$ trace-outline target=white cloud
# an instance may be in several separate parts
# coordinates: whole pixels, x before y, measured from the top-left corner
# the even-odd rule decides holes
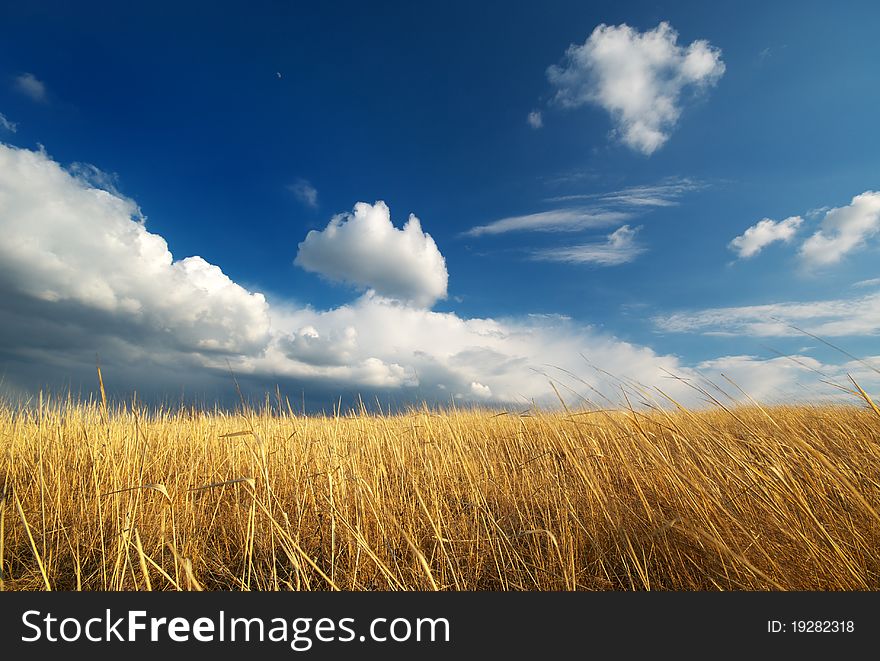
[[[300,178],[295,183],[288,185],[288,188],[301,203],[311,208],[317,208],[318,204],[318,193],[316,189],[308,180]]]
[[[272,319],[282,340],[272,344],[264,355],[232,361],[236,374],[272,375],[275,380],[325,384],[332,393],[344,389],[370,387],[398,393],[402,401],[449,402],[449,396],[474,403],[556,406],[559,401],[548,382],[555,381],[567,402],[620,403],[623,389],[635,404],[645,396],[664,403],[657,389],[687,405],[710,402],[688,384],[713,391],[712,383],[722,385],[738,402],[747,400],[723,379],[725,375],[755,399],[774,402],[813,401],[821,397],[839,397],[840,392],[822,379],[844,385],[850,373],[870,392],[880,387],[880,379],[863,361],[827,366],[806,355],[766,359],[750,356],[725,356],[688,367],[675,357],[659,355],[647,347],[630,344],[558,315],[537,315],[513,319],[464,319],[457,315],[410,307],[369,293],[350,304],[329,310],[297,309],[282,313],[275,308]],[[308,362],[286,350],[283,328],[299,328],[298,334],[319,340],[329,338]],[[880,358],[868,358],[867,363],[880,367]]]
[[[873,279],[868,279],[856,282],[851,286],[856,287],[871,287],[880,286],[880,278],[871,278]]]
[[[722,335],[777,336],[794,336],[802,334],[794,326],[821,337],[858,336],[877,335],[880,331],[880,292],[848,299],[836,299],[808,302],[789,302],[750,306],[714,308],[655,317],[654,321],[659,329],[671,332],[697,332]]]
[[[467,236],[475,236],[492,235],[518,231],[571,232],[591,228],[608,226],[631,218],[632,214],[625,212],[586,208],[567,208],[503,218],[484,225],[474,227],[463,234]]]
[[[812,220],[817,220],[824,216],[833,207],[827,206],[821,206],[823,207],[818,207],[808,210],[804,215],[807,219]]]
[[[556,379],[566,400],[620,401],[620,390],[625,387],[634,401],[639,398],[637,383],[662,389],[682,402],[700,401],[675,375],[697,382],[700,377],[676,358],[625,342],[558,314],[503,319],[466,318],[416,307],[369,292],[351,303],[327,311],[272,301],[231,281],[220,269],[197,256],[175,261],[164,239],[148,230],[135,202],[96,187],[62,167],[44,153],[0,145],[0,371],[5,391],[28,392],[49,383],[93,383],[96,352],[109,386],[165,395],[211,387],[234,397],[229,366],[243,385],[262,391],[276,386],[328,403],[344,393],[381,394],[400,404],[415,401],[448,402],[451,396],[470,402],[497,405],[555,405],[556,397],[547,380]],[[390,225],[386,208],[363,204],[353,215],[375,213]],[[706,363],[707,377],[730,365]]]
[[[541,260],[571,263],[588,263],[603,266],[614,266],[632,261],[646,249],[634,240],[639,228],[634,229],[625,224],[609,235],[605,241],[588,243],[562,247],[545,249],[533,252],[534,257]]]
[[[557,368],[569,369],[608,397],[618,397],[620,385],[592,370],[587,361],[623,379],[632,379],[650,386],[662,386],[684,396],[682,388],[666,372],[687,372],[675,357],[657,355],[653,350],[624,342],[559,315],[540,315],[508,319],[465,319],[453,313],[442,313],[406,305],[368,293],[352,303],[329,310],[300,309],[276,310],[272,320],[278,328],[296,328],[314,338],[340,338],[344,329],[356,329],[356,335],[348,342],[337,340],[339,358],[325,357],[308,365],[290,360],[290,354],[272,348],[258,359],[235,365],[237,373],[248,369],[255,373],[268,371],[295,379],[314,374],[330,380],[339,379],[349,383],[353,377],[348,371],[372,358],[374,377],[403,390],[409,398],[448,402],[450,394],[469,401],[528,404],[532,400],[551,405],[556,399],[547,379],[556,378],[594,398],[598,395]],[[289,345],[279,341],[278,349],[287,349]]]
[[[11,132],[16,132],[17,128],[17,124],[12,122],[5,117],[1,112],[0,114],[0,129],[2,129]]]
[[[529,125],[534,129],[539,129],[543,127],[543,121],[542,114],[539,110],[534,110],[528,113],[527,120]]]
[[[261,294],[252,294],[233,282],[217,267],[196,256],[174,261],[163,238],[147,231],[138,208],[132,201],[92,186],[69,173],[43,153],[0,145],[0,280],[5,291],[50,303],[73,303],[111,317],[121,317],[190,351],[248,352],[265,345],[268,335],[267,303]]]
[[[36,102],[45,102],[47,99],[47,92],[45,84],[37,78],[31,73],[26,72],[16,77],[15,82],[15,89]]]
[[[470,391],[472,395],[480,399],[489,399],[492,397],[492,393],[491,388],[485,385],[478,382],[472,382],[470,385]]]
[[[564,195],[547,199],[554,202],[592,199],[603,206],[639,208],[662,207],[671,207],[679,205],[679,198],[686,193],[704,188],[705,184],[689,178],[668,178],[655,184],[632,186],[620,190],[604,193]]]
[[[585,365],[572,365],[582,355],[613,374],[653,385],[675,385],[665,372],[681,370],[678,359],[620,341],[561,316],[545,315],[515,319],[464,319],[455,314],[433,312],[369,292],[352,303],[327,311],[269,301],[231,281],[219,268],[196,256],[174,261],[163,238],[148,231],[136,204],[73,175],[44,153],[0,145],[0,316],[0,365],[9,388],[18,380],[35,388],[55,378],[93,378],[95,354],[100,354],[106,380],[145,391],[151,387],[163,393],[208,382],[229,385],[228,364],[243,383],[290,386],[335,398],[341,391],[396,392],[400,403],[416,400],[445,401],[456,394],[462,400],[489,403],[553,402],[555,398],[544,371],[568,379],[552,365],[578,372],[601,392],[614,397],[620,384],[601,379]],[[312,235],[329,239],[329,256],[341,257],[334,249],[355,239],[375,245],[364,254],[407,258],[412,246],[437,251],[414,220],[406,231],[392,228],[386,206],[358,204],[353,215],[330,224],[335,230]],[[442,255],[416,264],[442,266]]]
[[[332,328],[325,337],[312,325],[307,325],[282,337],[280,341],[280,347],[288,358],[312,365],[343,365],[351,363],[358,348],[357,337],[357,329],[353,326],[346,326],[342,328]]]
[[[397,229],[392,223],[389,209],[383,201],[374,204],[356,203],[353,213],[336,215],[322,231],[311,230],[299,247],[294,263],[309,271],[318,273],[332,280],[348,283],[364,289],[371,289],[383,296],[422,306],[431,306],[434,302],[447,296],[448,275],[444,259],[432,237],[423,231],[419,219],[412,213],[402,229]]]
[[[823,219],[819,230],[803,243],[800,250],[800,256],[809,266],[823,266],[837,263],[847,254],[862,247],[868,239],[880,232],[880,192],[868,191],[854,197],[850,205],[829,210]]]
[[[752,257],[760,253],[763,248],[776,241],[790,242],[804,220],[799,216],[793,216],[779,222],[766,218],[750,227],[741,235],[733,239],[729,244],[729,248],[737,253],[741,259]]]
[[[462,234],[465,236],[492,235],[518,231],[571,232],[592,228],[608,226],[627,221],[656,207],[667,207],[676,206],[680,197],[688,192],[703,188],[704,184],[688,178],[667,178],[655,184],[634,186],[610,192],[566,195],[547,198],[548,202],[594,201],[592,206],[570,206],[542,212],[507,217],[482,225],[474,227]]]
[[[555,101],[565,107],[574,108],[589,104],[597,105],[609,112],[624,144],[649,156],[667,141],[682,112],[682,93],[687,89],[702,90],[715,84],[725,71],[720,51],[704,40],[695,41],[685,48],[677,44],[678,33],[667,23],[662,21],[656,28],[642,33],[625,24],[617,26],[598,25],[583,45],[569,45],[563,64],[550,66],[547,71],[548,80],[556,87]]]
[[[145,221],[146,219],[141,212],[133,200],[124,196],[118,188],[119,176],[115,173],[109,173],[102,170],[92,164],[79,162],[74,162],[67,169],[69,173],[82,183],[89,187],[102,190],[107,192],[118,198],[122,198],[136,209],[136,216],[138,220]]]
[[[823,363],[807,355],[795,354],[768,359],[745,355],[731,355],[701,362],[695,367],[706,383],[712,382],[709,389],[743,403],[748,403],[746,396],[741,394],[740,389],[754,400],[771,403],[807,402],[813,404],[824,402],[835,403],[864,404],[859,397],[845,391],[852,390],[851,378],[870,394],[880,395],[880,356],[869,356],[863,359],[836,364]]]
[[[821,371],[826,368],[818,361],[807,356],[780,357],[765,359],[747,355],[731,355],[701,362],[696,367],[697,371],[705,376],[714,385],[707,390],[717,389],[713,394],[717,397],[720,391],[739,401],[745,400],[740,391],[745,392],[747,396],[759,401],[770,402],[785,402],[799,399],[814,400],[821,391],[827,398],[834,390],[820,389]]]

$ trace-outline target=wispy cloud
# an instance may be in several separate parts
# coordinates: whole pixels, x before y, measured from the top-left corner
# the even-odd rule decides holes
[[[746,230],[743,234],[736,237],[729,243],[729,248],[737,253],[740,259],[747,259],[760,253],[766,246],[778,241],[789,243],[803,222],[803,218],[799,216],[794,216],[778,222],[767,218],[763,219]]]
[[[507,217],[497,220],[485,225],[477,226],[465,232],[464,236],[473,236],[492,235],[518,231],[569,232],[592,228],[609,226],[630,219],[632,214],[620,211],[611,211],[589,208],[565,208],[524,215]]]
[[[856,282],[851,286],[860,288],[869,287],[880,287],[880,278],[873,278]]]
[[[598,25],[582,45],[571,44],[567,50],[562,64],[548,67],[547,77],[556,90],[554,101],[563,107],[575,108],[588,104],[597,105],[608,112],[615,126],[615,131],[627,146],[649,156],[667,141],[682,112],[682,94],[686,89],[703,90],[716,84],[725,71],[720,50],[705,40],[696,40],[686,47],[677,45],[678,34],[667,22],[661,22],[656,28],[643,32],[624,24],[618,26]]]
[[[74,162],[69,166],[68,171],[78,180],[94,188],[106,191],[120,198],[124,198],[118,187],[119,181],[119,177],[117,173],[109,172],[105,172],[93,164],[81,162]]]
[[[302,204],[311,208],[318,208],[318,192],[314,186],[306,179],[300,178],[287,187]]]
[[[28,97],[35,102],[45,102],[47,99],[47,92],[45,84],[34,76],[32,73],[26,72],[16,77],[14,85],[16,90]]]
[[[527,119],[528,124],[534,129],[539,129],[543,127],[543,120],[542,113],[537,110],[533,110],[528,114]]]
[[[705,188],[705,183],[689,178],[668,178],[656,184],[633,186],[610,192],[585,194],[578,194],[559,196],[548,198],[548,202],[559,202],[581,200],[595,200],[597,204],[608,206],[647,207],[668,207],[677,206],[681,197],[687,193]]]
[[[538,250],[532,253],[534,258],[544,261],[552,261],[576,264],[592,264],[600,266],[614,266],[633,261],[640,254],[647,250],[634,240],[639,228],[632,229],[626,224],[609,235],[605,241],[583,243],[578,245]]]
[[[590,169],[572,169],[544,175],[539,175],[539,180],[544,184],[550,187],[560,187],[574,185],[581,185],[586,183],[593,184],[602,181],[603,177],[602,173],[596,170]]]
[[[633,186],[608,192],[566,195],[548,198],[544,201],[562,204],[559,208],[528,214],[507,217],[474,227],[462,234],[473,237],[519,231],[562,232],[572,232],[587,229],[605,227],[627,221],[644,214],[653,208],[677,206],[682,195],[705,187],[704,183],[688,178],[667,178],[655,184]],[[565,203],[579,203],[571,205]]]
[[[806,302],[786,302],[752,306],[711,308],[656,317],[652,320],[661,331],[683,333],[698,333],[710,335],[741,335],[765,337],[800,335],[795,326],[820,337],[865,336],[880,334],[880,292],[859,297]]]
[[[17,129],[17,125],[9,120],[0,112],[0,129],[15,133]]]

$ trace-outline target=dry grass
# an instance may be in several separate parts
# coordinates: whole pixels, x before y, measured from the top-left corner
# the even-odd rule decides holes
[[[110,409],[99,403],[46,403],[31,411],[0,406],[0,484],[0,564],[3,590],[121,590],[218,589],[245,590],[648,590],[880,590],[880,411],[853,407],[791,407],[664,411],[564,412],[417,411],[391,416],[356,414],[312,419],[270,410],[234,414]]]

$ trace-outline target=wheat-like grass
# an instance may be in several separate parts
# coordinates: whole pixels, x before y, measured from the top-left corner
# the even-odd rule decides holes
[[[34,409],[0,406],[3,498],[0,510],[0,588],[7,590],[752,590],[880,590],[880,410],[860,388],[864,406],[753,406],[707,410],[617,410],[511,411],[415,409],[395,415],[373,415],[362,410],[343,415],[306,417],[267,408],[235,412],[155,409],[109,404],[104,393],[97,402],[43,401]]]

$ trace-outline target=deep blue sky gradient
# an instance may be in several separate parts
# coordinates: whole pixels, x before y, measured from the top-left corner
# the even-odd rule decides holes
[[[41,143],[61,163],[86,162],[118,175],[118,188],[140,204],[151,230],[166,238],[176,258],[200,254],[236,281],[273,297],[329,308],[352,299],[352,292],[293,266],[297,245],[306,235],[358,201],[386,200],[399,227],[413,211],[448,260],[450,299],[436,306],[467,317],[559,313],[694,362],[727,353],[768,354],[756,340],[659,333],[649,318],[682,309],[839,297],[856,281],[880,276],[877,248],[849,255],[844,263],[816,274],[799,273],[794,248],[772,244],[759,258],[736,263],[726,243],[763,217],[780,220],[818,207],[846,205],[854,195],[880,187],[880,38],[880,5],[874,2],[600,3],[540,2],[296,3],[2,3],[0,9],[0,111],[20,127],[7,141],[32,148]],[[716,87],[686,107],[668,143],[648,158],[610,138],[611,123],[604,110],[589,107],[568,111],[552,106],[545,68],[560,61],[568,44],[583,42],[596,25],[625,23],[644,31],[670,21],[683,45],[702,38],[721,49],[726,71]],[[682,197],[678,206],[654,210],[634,222],[648,251],[630,264],[606,268],[531,261],[528,249],[600,239],[614,227],[571,234],[514,234],[469,238],[462,231],[503,217],[552,209],[548,196],[601,193],[672,177],[690,177],[706,185]],[[14,91],[11,81],[23,71],[32,72],[47,85],[48,101],[40,105]],[[287,187],[298,178],[308,179],[318,191],[318,209],[302,206]],[[530,109],[542,109],[545,127],[534,131],[525,120]],[[871,351],[869,338],[853,338],[845,344],[854,353]],[[805,341],[773,338],[768,344],[788,351]]]

